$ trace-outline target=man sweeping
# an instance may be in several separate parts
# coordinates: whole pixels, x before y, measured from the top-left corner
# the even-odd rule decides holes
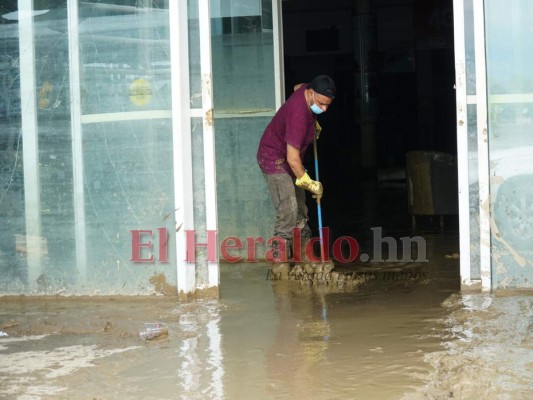
[[[272,199],[276,214],[276,220],[274,228],[274,235],[285,239],[284,254],[277,241],[273,242],[272,255],[274,260],[278,260],[272,268],[274,274],[285,273],[289,266],[283,256],[290,258],[288,251],[292,248],[294,228],[299,228],[301,233],[301,255],[305,258],[305,247],[311,236],[311,231],[308,225],[308,211],[305,201],[305,190],[310,191],[316,197],[321,197],[323,193],[323,188],[321,183],[310,178],[305,169],[302,162],[306,149],[320,135],[320,127],[317,121],[316,116],[326,111],[335,97],[336,89],[334,81],[328,75],[318,75],[310,83],[296,85],[293,93],[287,101],[282,105],[266,128],[260,141],[257,156],[259,166],[266,180]]]

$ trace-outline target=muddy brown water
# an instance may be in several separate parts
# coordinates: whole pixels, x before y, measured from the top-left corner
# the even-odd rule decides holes
[[[171,298],[5,298],[1,300],[0,330],[10,336],[0,338],[0,398],[7,399],[397,399],[533,399],[533,296],[529,293],[484,294],[459,292],[457,257],[444,257],[456,251],[451,243],[430,251],[428,263],[367,265],[376,274],[356,285],[310,285],[302,282],[266,280],[266,264],[223,265],[221,275],[221,300],[203,299],[181,302]],[[168,336],[145,342],[139,340],[139,330],[144,322],[168,323]],[[417,271],[408,278],[390,272]]]

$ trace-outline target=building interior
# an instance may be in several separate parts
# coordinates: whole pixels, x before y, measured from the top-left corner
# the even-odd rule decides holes
[[[320,174],[325,190],[323,205],[324,220],[338,235],[355,234],[364,235],[371,226],[382,226],[386,229],[401,231],[412,229],[413,225],[407,203],[406,154],[413,151],[440,152],[456,156],[453,24],[453,5],[451,0],[337,0],[330,2],[311,0],[284,0],[282,4],[285,88],[288,97],[294,84],[322,73],[330,75],[336,81],[338,94],[333,105],[319,120],[323,129],[318,154]],[[418,227],[430,229],[442,227],[432,215],[420,217]],[[445,213],[444,228],[457,229],[457,216],[453,210]],[[313,170],[313,153],[309,150],[305,162],[308,170]],[[316,214],[310,209],[310,219],[316,228]],[[454,177],[450,176],[450,185],[454,186]],[[455,174],[452,167],[446,174]]]

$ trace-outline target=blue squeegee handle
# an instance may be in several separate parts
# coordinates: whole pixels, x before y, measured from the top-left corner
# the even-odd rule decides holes
[[[317,205],[318,219],[318,223],[320,242],[320,247],[321,259],[324,263],[324,245],[322,227],[321,199],[320,197],[316,197]],[[319,171],[318,158],[317,143],[316,138],[313,143],[314,153],[315,178],[319,182]]]

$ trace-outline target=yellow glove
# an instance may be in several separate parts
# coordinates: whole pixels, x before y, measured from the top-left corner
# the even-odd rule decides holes
[[[300,178],[296,179],[296,180],[295,184],[299,187],[300,187],[313,193],[318,195],[322,195],[323,191],[323,189],[322,184],[318,181],[311,180],[311,179],[307,173],[305,172],[303,176]]]

